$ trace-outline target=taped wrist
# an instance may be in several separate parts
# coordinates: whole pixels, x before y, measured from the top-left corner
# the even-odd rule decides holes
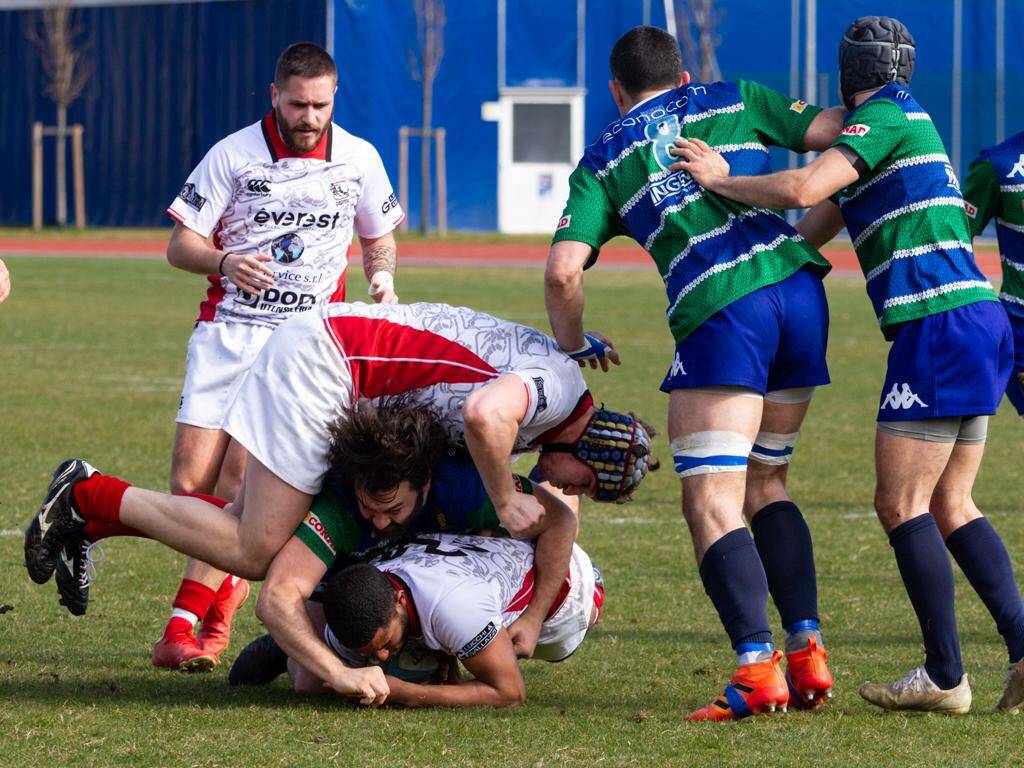
[[[374,273],[371,278],[368,290],[368,296],[374,296],[386,291],[394,291],[394,278],[392,273],[382,270]]]

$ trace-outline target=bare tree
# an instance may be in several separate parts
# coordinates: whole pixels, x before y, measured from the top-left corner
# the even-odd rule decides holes
[[[685,0],[679,4],[678,34],[685,67],[701,82],[711,82],[721,79],[721,72],[715,51],[722,39],[717,33],[717,29],[725,14],[716,7],[715,0]]]
[[[433,103],[433,87],[444,53],[445,6],[443,0],[413,0],[417,29],[417,51],[409,50],[410,66],[413,79],[422,84],[421,162],[421,197],[420,201],[421,215],[420,229],[424,233],[429,232],[431,191],[430,158]]]
[[[66,0],[60,0],[41,12],[41,31],[38,26],[30,28],[28,37],[40,49],[42,65],[48,80],[46,92],[57,107],[56,161],[57,225],[64,226],[67,222],[66,157],[67,109],[77,98],[93,73],[92,65],[84,58],[84,46],[80,41],[84,29],[77,23],[76,15]]]

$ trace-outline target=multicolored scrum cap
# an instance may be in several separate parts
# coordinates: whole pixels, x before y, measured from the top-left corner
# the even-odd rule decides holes
[[[629,415],[607,410],[602,407],[594,413],[583,436],[574,443],[546,443],[541,450],[548,452],[564,452],[573,454],[593,470],[598,480],[598,489],[595,497],[595,501],[623,503],[630,500],[633,493],[650,469],[651,455],[651,437],[641,423]]]
[[[858,93],[879,88],[893,82],[908,85],[913,74],[916,52],[914,39],[905,25],[890,17],[866,16],[857,19],[847,28],[839,47],[840,88],[843,101],[848,109],[853,109],[853,97]]]

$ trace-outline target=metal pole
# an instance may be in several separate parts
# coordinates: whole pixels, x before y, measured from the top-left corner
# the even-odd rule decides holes
[[[951,100],[952,122],[952,144],[951,161],[955,172],[959,175],[960,167],[962,132],[962,47],[963,7],[962,0],[954,0],[953,10],[954,16],[953,25],[952,87]]]
[[[676,18],[674,3],[674,0],[664,0],[664,9],[666,20],[666,31],[675,38],[678,39],[677,35]]]
[[[581,88],[585,87],[585,27],[586,5],[585,0],[577,0],[577,87]]]
[[[401,126],[399,130],[399,201],[406,213],[401,222],[399,228],[403,233],[408,231],[408,214],[407,210],[408,202],[408,142],[409,128],[406,126]]]
[[[497,64],[498,82],[498,86],[499,92],[506,87],[506,0],[498,0],[497,49],[498,60]]]
[[[38,230],[42,229],[43,215],[43,124],[35,121],[32,126],[32,207],[33,229]]]
[[[995,7],[995,55],[996,63],[995,115],[996,143],[1000,143],[1005,139],[1006,121],[1005,92],[1005,0],[996,0]]]
[[[817,0],[807,0],[807,10],[805,36],[805,68],[804,99],[811,103],[817,104],[817,48],[816,44],[817,28]],[[816,153],[809,152],[804,154],[804,163],[809,164],[816,157]]]
[[[439,233],[443,237],[447,237],[447,200],[445,150],[446,129],[438,128],[435,132],[435,146],[436,158],[435,162],[437,178],[438,224]]]
[[[335,48],[335,13],[334,0],[325,0],[325,22],[326,26],[325,39],[325,48],[330,55],[334,58]]]
[[[66,107],[58,105],[57,112],[56,159],[55,167],[56,181],[56,220],[58,226],[63,227],[67,225],[67,198],[66,175],[66,158],[67,112]]]
[[[800,0],[790,0],[790,58],[789,93],[791,97],[796,97],[800,88],[799,64],[800,52],[799,40],[800,20]],[[798,165],[798,154],[790,152],[788,156],[788,167],[792,169]],[[794,215],[793,212],[788,212],[788,216],[792,219]]]

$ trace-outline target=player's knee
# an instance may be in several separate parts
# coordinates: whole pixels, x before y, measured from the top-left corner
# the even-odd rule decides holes
[[[200,475],[181,468],[173,468],[170,480],[170,489],[172,494],[181,495],[203,493],[212,493],[214,489],[206,486],[210,485]]]
[[[676,438],[670,443],[676,471],[681,479],[698,476],[721,473],[746,472],[752,444],[748,438],[741,433],[720,430],[695,432]]]
[[[874,508],[878,519],[886,531],[890,531],[911,517],[912,513],[906,504],[881,490],[876,490],[874,498]]]

